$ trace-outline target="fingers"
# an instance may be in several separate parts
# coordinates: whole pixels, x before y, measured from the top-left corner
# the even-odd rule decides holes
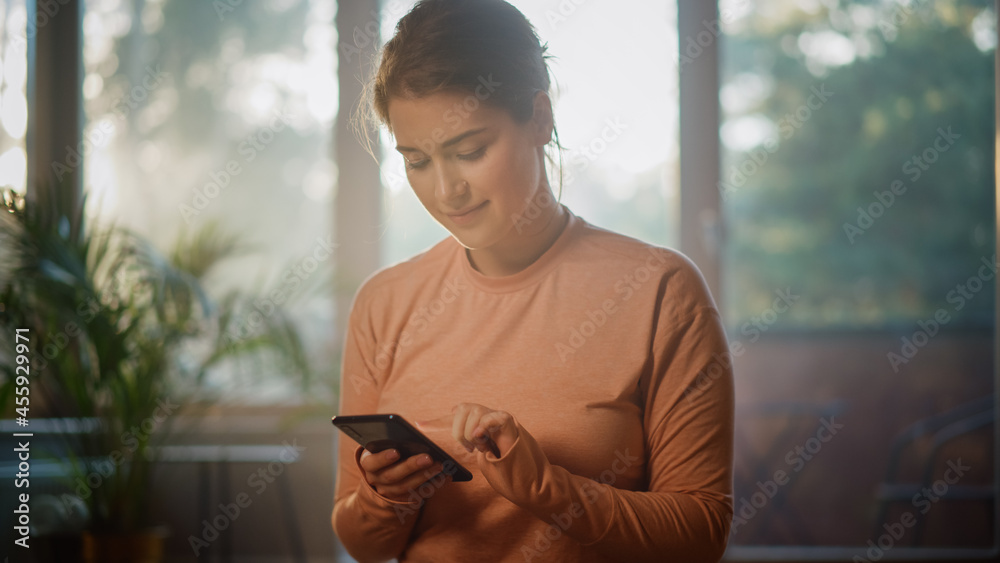
[[[473,432],[473,436],[482,443],[489,447],[494,456],[501,457],[501,449],[504,453],[512,446],[518,435],[511,414],[501,411],[493,411],[480,419],[479,425]]]
[[[478,450],[484,453],[488,452],[499,458],[512,446],[518,435],[516,426],[511,415],[507,412],[494,410],[474,403],[462,403],[455,406],[452,427],[452,437],[470,452]]]
[[[421,454],[399,461],[399,454],[394,450],[387,450],[377,453],[363,452],[360,462],[367,481],[381,495],[394,500],[407,500],[412,496],[411,492],[436,476],[443,470],[442,464],[433,462],[429,455]]]
[[[433,464],[426,469],[419,470],[406,476],[402,479],[391,483],[376,485],[376,491],[380,494],[390,499],[399,501],[412,500],[414,492],[420,489],[423,485],[429,481],[436,480],[441,473],[442,469],[441,464]],[[437,486],[444,483],[440,481],[436,481]]]
[[[480,416],[469,416],[466,420],[463,437],[467,442],[472,444],[474,448],[483,451],[488,451],[483,449],[483,444],[485,436],[480,426],[480,421],[486,413],[477,413]]]
[[[399,454],[397,450],[393,449],[388,449],[374,454],[367,450],[364,450],[360,459],[360,463],[363,469],[367,472],[374,472],[379,471],[388,466],[396,462],[399,458]]]
[[[481,441],[475,439],[474,432],[479,424],[480,419],[491,411],[491,410],[481,405],[470,403],[462,403],[455,406],[453,410],[452,436],[457,441],[469,452],[473,452],[481,445]]]
[[[474,451],[474,446],[470,441],[466,439],[465,434],[466,424],[469,419],[470,408],[477,406],[464,403],[457,405],[453,409],[454,414],[452,424],[452,437],[457,441],[469,452]]]

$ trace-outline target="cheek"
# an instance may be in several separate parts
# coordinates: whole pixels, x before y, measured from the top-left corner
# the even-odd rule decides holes
[[[505,200],[513,204],[520,204],[535,188],[533,180],[533,167],[530,159],[525,158],[524,151],[505,148],[496,151],[494,157],[476,172],[477,179],[481,185],[489,191],[492,197]]]

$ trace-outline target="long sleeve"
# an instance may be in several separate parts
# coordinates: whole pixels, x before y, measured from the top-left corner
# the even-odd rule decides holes
[[[519,437],[512,448],[500,459],[478,453],[480,469],[497,492],[551,525],[545,536],[539,534],[521,547],[526,560],[543,559],[547,544],[563,533],[612,559],[624,561],[719,561],[725,548],[732,515],[732,484],[733,387],[725,335],[716,309],[707,305],[680,320],[661,321],[660,331],[654,342],[652,374],[645,384],[646,402],[644,421],[646,427],[648,491],[630,491],[614,487],[614,479],[628,464],[641,462],[624,451],[618,454],[600,482],[570,473],[564,468],[550,464],[541,448],[524,428],[519,427]]]
[[[412,421],[441,420],[459,403],[476,403],[513,415],[519,437],[499,460],[491,454],[468,453],[454,441],[449,428],[424,427],[427,434],[473,473],[472,481],[446,484],[421,501],[396,503],[378,495],[364,480],[357,461],[358,448],[343,435],[340,440],[333,526],[348,551],[360,561],[468,561],[486,559],[499,562],[718,561],[725,548],[732,515],[733,382],[726,339],[716,307],[699,272],[684,255],[592,226],[572,214],[566,228],[545,254],[519,273],[502,277],[486,277],[470,266],[464,247],[450,237],[416,257],[387,268],[361,287],[352,310],[343,358],[341,414],[396,413]]]
[[[363,448],[341,434],[338,438],[338,462],[332,523],[334,531],[349,553],[360,562],[391,560],[403,551],[419,513],[419,502],[396,502],[380,495],[365,481],[358,461]],[[375,413],[382,383],[375,377],[376,369],[375,361],[377,345],[368,315],[366,293],[362,288],[355,299],[349,320],[342,361],[339,414],[346,415]]]

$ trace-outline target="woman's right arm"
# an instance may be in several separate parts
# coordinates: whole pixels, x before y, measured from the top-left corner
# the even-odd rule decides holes
[[[338,438],[337,470],[332,525],[335,533],[349,553],[360,562],[391,560],[403,552],[420,510],[420,502],[392,500],[378,493],[364,477],[359,461],[364,450],[345,436],[341,434]],[[382,384],[375,365],[376,348],[377,344],[363,288],[355,299],[349,319],[342,360],[339,414],[346,415],[375,413]]]

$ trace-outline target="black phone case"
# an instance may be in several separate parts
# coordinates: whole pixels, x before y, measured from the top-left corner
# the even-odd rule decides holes
[[[393,414],[372,414],[366,415],[334,416],[331,421],[334,425],[370,452],[375,453],[391,448],[397,449],[402,459],[426,452],[432,459],[444,465],[442,473],[452,476],[452,480],[456,482],[470,481],[473,475],[451,456],[399,415]]]

